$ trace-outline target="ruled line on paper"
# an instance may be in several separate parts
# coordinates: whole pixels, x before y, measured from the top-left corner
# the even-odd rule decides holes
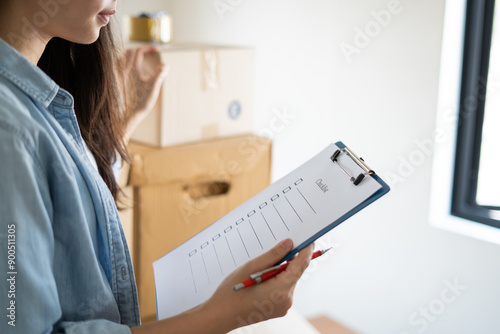
[[[227,236],[225,236],[226,242],[227,244],[232,258],[235,266],[237,266],[233,253],[228,241]]]
[[[266,224],[274,239],[276,240],[276,238],[273,231],[270,226],[267,220],[261,211],[261,214]]]
[[[249,219],[249,223],[259,243],[262,249],[263,249],[263,247],[259,237],[257,234],[251,221]]]
[[[288,226],[279,212],[274,204],[273,205],[273,206],[280,218],[283,223],[287,229],[289,232],[290,230]]]
[[[207,278],[208,283],[210,284],[210,279],[207,268],[205,260],[203,253],[202,251],[201,254],[201,255],[205,271]]]
[[[297,188],[297,190],[309,206],[316,215],[316,212],[310,203],[305,197],[300,190],[300,189]]]
[[[197,290],[196,283],[193,270],[191,261],[189,258],[189,264],[191,272],[193,282],[194,290],[195,288],[195,292],[197,295]]]
[[[288,196],[284,196],[286,200],[293,210],[297,216],[300,220],[302,222],[303,222],[302,218],[300,216],[297,212],[294,207],[291,203],[287,197]]]
[[[247,255],[248,257],[249,259],[250,257],[250,256],[246,245],[243,239],[239,230],[240,229],[237,229],[239,236],[244,247]]]
[[[216,255],[217,260],[222,276],[224,276],[224,275],[221,263],[220,264],[220,260],[214,243],[213,245],[212,243],[214,251]]]

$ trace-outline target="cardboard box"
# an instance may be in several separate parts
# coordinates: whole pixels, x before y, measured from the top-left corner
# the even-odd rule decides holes
[[[310,323],[322,334],[355,334],[357,333],[341,324],[333,320],[327,316],[318,316],[313,318],[309,319]]]
[[[136,142],[157,147],[164,147],[203,140],[234,136],[252,132],[252,125],[254,72],[254,53],[252,49],[224,47],[212,47],[168,45],[161,47],[161,61],[169,65],[169,74],[164,83],[158,100],[152,111],[138,127],[132,135],[131,139]],[[144,72],[153,71],[159,61],[150,55],[146,60]]]
[[[246,333],[257,334],[275,334],[290,333],[294,334],[298,333],[303,334],[323,334],[317,330],[297,311],[291,308],[285,316],[254,324],[236,329],[227,334],[242,334]],[[340,334],[346,334],[344,333],[337,333]]]
[[[161,149],[154,149],[137,145],[130,148],[134,152],[129,181],[134,188],[134,257],[135,269],[138,286],[140,307],[143,323],[156,319],[156,308],[154,279],[152,263],[156,260],[268,186],[270,182],[271,158],[271,141],[266,139],[250,135]]]

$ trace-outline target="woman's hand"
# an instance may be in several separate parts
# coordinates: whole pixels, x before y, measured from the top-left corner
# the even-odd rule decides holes
[[[292,305],[293,293],[297,282],[309,264],[314,246],[312,245],[304,249],[291,261],[286,270],[274,277],[261,283],[239,291],[234,291],[233,286],[248,278],[252,274],[261,270],[269,268],[285,257],[293,248],[293,243],[290,239],[286,239],[267,252],[238,268],[221,283],[210,299],[204,303],[176,316],[155,322],[132,328],[132,333],[137,334],[175,333],[194,334],[219,334],[226,333],[234,329],[272,318],[284,316]]]
[[[229,330],[265,320],[286,315],[292,304],[294,289],[298,280],[309,264],[313,251],[314,245],[310,246],[301,251],[290,263],[286,270],[266,281],[251,287],[238,291],[233,291],[233,286],[248,278],[251,274],[270,267],[274,265],[293,249],[293,243],[291,239],[286,239],[267,252],[238,268],[223,281],[210,299],[199,307],[209,312],[218,309],[216,321],[226,326],[223,330]]]
[[[168,74],[168,65],[161,62],[158,47],[150,45],[147,45],[139,48],[127,49],[120,62],[120,66],[125,79],[126,89],[134,93],[134,100],[133,109],[126,125],[125,134],[125,142],[129,139],[131,134],[152,109],[158,98],[162,83]]]

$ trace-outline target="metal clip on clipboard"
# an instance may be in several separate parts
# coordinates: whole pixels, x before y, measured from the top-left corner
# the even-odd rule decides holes
[[[345,147],[337,150],[335,152],[331,157],[331,160],[338,165],[341,170],[348,176],[350,180],[355,186],[359,185],[366,175],[374,176],[375,172],[368,167],[362,158],[356,156],[349,148]],[[338,157],[343,153],[348,155],[360,168],[364,170],[364,173],[360,173],[357,177],[352,176],[338,163]]]

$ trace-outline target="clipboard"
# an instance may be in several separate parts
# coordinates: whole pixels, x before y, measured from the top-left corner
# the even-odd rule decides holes
[[[226,276],[240,265],[260,255],[285,238],[291,238],[296,246],[290,253],[277,264],[291,259],[295,254],[334,228],[390,191],[389,187],[366,163],[344,144],[340,141],[328,146],[312,158],[215,222],[153,263],[155,280],[157,307],[157,316],[159,320],[181,313],[207,300]]]

